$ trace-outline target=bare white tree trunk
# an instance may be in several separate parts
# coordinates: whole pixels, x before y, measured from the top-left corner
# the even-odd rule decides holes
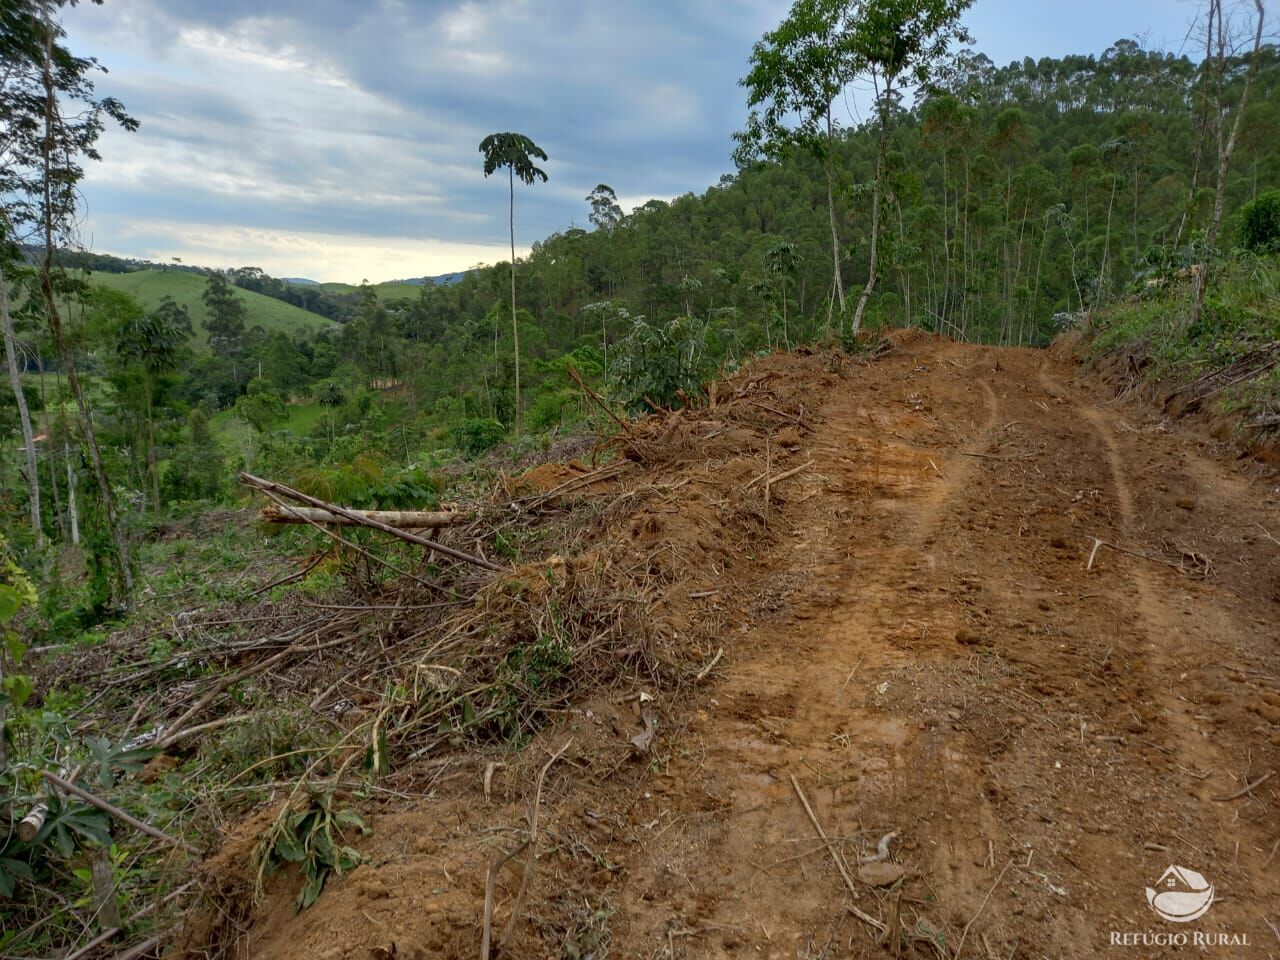
[[[80,539],[75,473],[71,457],[70,446],[68,442],[64,447],[68,487],[68,512],[72,545],[79,545]]]
[[[27,464],[27,481],[31,524],[36,543],[40,546],[44,541],[41,520],[39,477],[34,435],[29,410],[23,390],[18,361],[19,346],[14,330],[6,279],[0,270],[0,326],[2,330],[10,383],[18,410]]]

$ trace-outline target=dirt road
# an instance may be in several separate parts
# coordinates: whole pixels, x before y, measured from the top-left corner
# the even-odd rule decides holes
[[[774,469],[813,463],[776,487],[768,543],[688,586],[691,601],[719,617],[724,654],[707,681],[668,699],[651,761],[562,763],[547,780],[543,828],[550,839],[513,940],[513,956],[718,957],[942,957],[1280,957],[1280,489],[1248,477],[1138,406],[1115,405],[1098,385],[1074,383],[1078,368],[1045,352],[971,347],[909,338],[889,356],[841,378],[804,419],[805,433]],[[475,955],[494,822],[518,824],[530,791],[510,785],[507,805],[483,809],[477,777],[454,796],[379,820],[370,869],[362,868],[299,918],[280,910],[257,930],[255,956],[321,955],[383,937],[404,956]],[[1167,922],[1150,908],[1147,893],[1173,865],[1201,874],[1215,888],[1209,912],[1191,923]],[[546,735],[548,747],[600,727],[600,706]],[[800,802],[796,783],[849,870],[851,893]],[[499,918],[507,916],[518,882],[499,884]],[[859,865],[890,832],[885,862]],[[1194,934],[1228,942],[1196,947]],[[688,468],[714,476],[718,463]]]

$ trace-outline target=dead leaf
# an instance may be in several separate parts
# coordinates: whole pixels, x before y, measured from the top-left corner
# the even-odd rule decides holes
[[[648,753],[656,733],[657,727],[656,718],[652,712],[646,711],[643,716],[644,730],[629,739],[631,743],[640,753]]]

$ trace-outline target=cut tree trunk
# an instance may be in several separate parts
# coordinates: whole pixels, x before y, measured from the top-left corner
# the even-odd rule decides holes
[[[279,483],[241,472],[238,477],[242,484],[347,518],[351,523],[376,529],[403,540],[420,545],[448,557],[499,573],[507,572],[504,568],[483,558],[460,551],[403,529],[392,526],[337,505],[324,501]]]
[[[392,511],[347,509],[346,514],[400,529],[422,529],[447,527],[465,521],[468,515],[457,511]],[[349,516],[321,508],[282,505],[271,503],[260,509],[259,520],[271,523],[299,524],[318,523],[352,526],[363,524]]]

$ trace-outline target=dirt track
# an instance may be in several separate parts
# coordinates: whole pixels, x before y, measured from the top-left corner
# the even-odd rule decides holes
[[[968,958],[1204,956],[1195,946],[1110,946],[1115,933],[1228,933],[1250,944],[1210,948],[1209,957],[1280,956],[1280,883],[1280,492],[1132,406],[1111,404],[1100,387],[1075,385],[1076,367],[1045,352],[970,347],[909,338],[892,354],[841,379],[806,418],[798,449],[776,453],[775,471],[814,462],[776,488],[760,553],[729,564],[733,576],[702,570],[687,602],[719,618],[724,655],[708,681],[661,705],[663,717],[652,762],[562,762],[548,777],[542,815],[547,838],[511,954],[646,957],[884,957],[879,933],[848,906],[895,930],[907,955]],[[495,779],[504,802],[485,806],[476,776],[442,787],[439,800],[379,817],[364,866],[296,918],[282,897],[251,935],[253,956],[476,956],[486,864],[512,844],[529,798],[529,765]],[[1217,888],[1214,906],[1195,923],[1169,924],[1150,911],[1144,891],[1173,863],[1202,873]],[[550,750],[573,733],[580,743],[632,708],[616,703],[573,714],[542,741]],[[899,886],[877,888],[858,879],[858,863],[892,830],[891,859],[906,871]],[[793,790],[793,775],[850,868],[858,898],[851,897]],[[499,926],[506,921],[519,875],[499,885]],[[1276,775],[1236,800],[1226,797],[1275,769]],[[1088,569],[1095,537],[1147,558],[1099,547]]]

